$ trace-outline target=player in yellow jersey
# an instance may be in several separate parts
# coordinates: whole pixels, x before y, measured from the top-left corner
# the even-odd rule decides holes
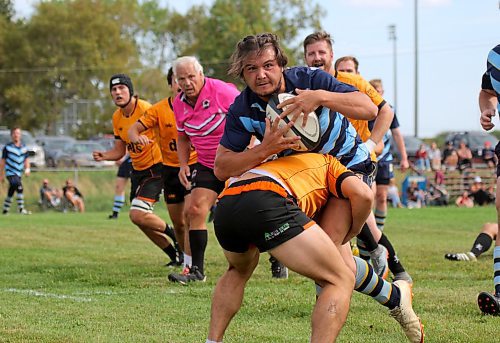
[[[345,167],[333,156],[314,153],[306,153],[287,156],[257,166],[230,182],[220,196],[214,222],[215,233],[229,264],[228,269],[218,282],[213,295],[210,326],[207,342],[222,342],[224,333],[232,319],[242,304],[244,289],[258,262],[260,253],[267,251],[289,268],[313,280],[322,287],[312,314],[312,331],[311,342],[330,342],[335,340],[345,321],[353,287],[366,294],[376,294],[376,299],[390,309],[390,314],[399,321],[407,334],[411,332],[412,342],[423,342],[423,333],[419,319],[412,309],[410,288],[405,284],[391,284],[375,275],[367,263],[357,257],[355,261],[356,276],[354,280],[337,245],[332,242],[317,223],[310,218],[317,217],[331,196],[346,199],[352,210],[338,213],[337,221],[348,224],[337,231],[343,244],[359,232],[371,209],[373,197],[368,186]]]
[[[168,255],[171,261],[178,262],[177,251],[167,238],[168,227],[164,221],[153,213],[153,205],[159,198],[163,185],[162,170],[162,157],[159,146],[155,143],[146,145],[131,142],[128,134],[128,130],[132,124],[136,122],[151,105],[147,102],[138,98],[134,93],[133,85],[131,80],[126,74],[116,74],[110,78],[110,91],[113,101],[118,108],[114,113],[112,118],[115,144],[112,149],[105,151],[93,151],[93,157],[96,161],[109,160],[115,161],[123,157],[127,150],[130,155],[133,169],[131,179],[131,205],[129,215],[131,221],[135,224],[161,249]],[[153,141],[154,133],[151,129],[144,133]]]
[[[189,245],[189,236],[186,232],[187,224],[187,218],[184,210],[190,199],[189,191],[181,183],[178,176],[180,164],[177,153],[177,148],[178,134],[173,109],[173,103],[174,97],[180,92],[171,67],[167,74],[167,81],[173,95],[174,96],[165,98],[146,110],[142,117],[130,127],[128,134],[131,141],[138,144],[147,145],[151,143],[158,143],[162,152],[164,169],[163,181],[164,197],[180,248],[184,252],[183,261],[185,266],[191,267],[191,253]],[[197,160],[196,152],[192,150],[189,157],[188,165],[192,167]],[[156,132],[155,142],[151,142],[149,137],[144,133],[149,129],[154,129]]]
[[[334,68],[333,61],[334,54],[333,53],[332,40],[329,34],[323,31],[319,31],[307,36],[304,41],[304,58],[308,66],[323,69],[340,81],[354,86],[367,95],[378,108],[378,114],[373,128],[371,132],[368,127],[368,121],[364,120],[355,120],[349,118],[367,148],[370,152],[373,163],[376,163],[376,159],[375,148],[381,143],[385,133],[388,130],[394,115],[390,107],[376,90],[365,80],[361,76],[347,73],[337,73]],[[375,218],[371,213],[366,224],[358,237],[362,241],[372,260],[373,265],[378,274],[384,277],[388,274],[387,249],[382,245],[377,244],[381,234],[377,228]]]

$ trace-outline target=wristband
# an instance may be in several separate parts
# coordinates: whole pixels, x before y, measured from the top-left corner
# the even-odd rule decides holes
[[[373,140],[369,139],[364,143],[365,145],[368,149],[371,154],[374,150],[377,144],[373,141]]]
[[[27,174],[29,174],[31,170],[29,167],[27,168],[26,168],[24,173]]]

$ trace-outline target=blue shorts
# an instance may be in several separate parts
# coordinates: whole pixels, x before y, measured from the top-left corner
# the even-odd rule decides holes
[[[376,179],[375,177],[376,184],[383,185],[389,185],[390,181],[390,179],[394,178],[394,170],[393,163],[391,162],[379,162],[377,168]]]

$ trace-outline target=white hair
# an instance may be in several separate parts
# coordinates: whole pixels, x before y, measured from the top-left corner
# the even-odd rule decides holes
[[[200,72],[203,76],[203,68],[195,56],[183,56],[178,58],[172,63],[172,65],[173,71],[176,76],[178,74],[177,70],[178,66],[185,64],[192,64],[194,67],[196,72]]]

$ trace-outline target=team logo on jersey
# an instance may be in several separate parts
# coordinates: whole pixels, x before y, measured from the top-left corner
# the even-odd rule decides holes
[[[208,109],[210,105],[210,100],[206,99],[202,102],[202,105],[203,109]]]

